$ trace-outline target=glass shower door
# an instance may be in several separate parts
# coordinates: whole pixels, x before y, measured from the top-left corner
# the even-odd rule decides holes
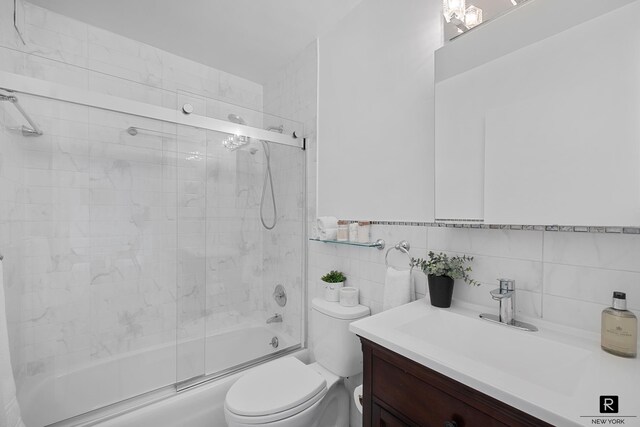
[[[305,203],[304,186],[304,152],[298,148],[257,140],[249,139],[239,148],[229,149],[228,136],[209,132],[207,136],[207,267],[206,374],[219,373],[301,344],[304,222]],[[280,307],[273,296],[279,284],[286,294],[286,304]]]
[[[11,277],[11,304],[21,307],[10,320],[16,332],[12,337],[12,357],[23,415],[27,424],[36,427],[58,422],[175,384],[176,358],[176,242],[175,181],[171,167],[172,154],[166,149],[175,143],[175,129],[163,122],[34,96],[19,95],[20,101],[44,131],[42,136],[29,138],[9,131],[2,135],[16,144],[11,160],[20,168],[15,190],[24,193],[24,212],[19,216],[20,258],[6,257],[5,262],[17,267]]]
[[[178,189],[178,389],[224,374],[301,345],[304,339],[304,241],[306,207],[305,190],[305,153],[300,148],[236,134],[177,127],[178,165]],[[277,132],[304,134],[301,124],[216,100],[178,92],[178,106],[188,103],[194,106],[194,113],[234,123]],[[286,294],[286,304],[280,307],[272,295],[279,284]]]
[[[226,372],[300,345],[303,340],[304,220],[305,216],[304,153],[301,148],[248,138],[238,145],[238,136],[20,93],[20,102],[44,131],[44,136],[28,138],[11,130],[22,118],[11,116],[12,111],[0,111],[3,163],[11,173],[10,189],[16,196],[11,246],[4,259],[12,358],[22,411],[28,425],[38,427],[73,419],[78,422],[85,414],[110,407],[115,412],[144,399],[172,393],[176,387]],[[272,295],[277,285],[282,285],[288,299],[285,306],[278,305]],[[262,121],[254,126],[263,129]]]

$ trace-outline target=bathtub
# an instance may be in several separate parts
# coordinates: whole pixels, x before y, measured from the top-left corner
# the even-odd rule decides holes
[[[232,375],[176,393],[176,345],[165,344],[100,360],[54,376],[33,377],[21,387],[19,397],[23,418],[27,427],[41,427],[57,423],[56,426],[78,425],[123,426],[199,426],[223,416],[222,405],[227,390],[241,373]],[[297,342],[279,331],[278,325],[271,327],[260,325],[247,325],[208,336],[203,348],[202,339],[179,342],[180,363],[177,372],[187,372],[199,366],[199,374],[204,366],[208,374],[214,374],[270,354],[282,351],[294,346]],[[98,424],[89,420],[99,417],[108,418],[123,411],[128,411],[127,416],[120,416]],[[72,417],[102,408],[109,405],[113,406],[99,412],[85,416]],[[270,342],[275,336],[279,342],[278,348],[271,347]],[[194,417],[193,424],[184,420]],[[299,357],[303,358],[306,352],[301,350]],[[175,415],[175,424],[168,423]],[[120,402],[126,398],[134,398],[124,402]],[[137,421],[132,423],[131,416]]]

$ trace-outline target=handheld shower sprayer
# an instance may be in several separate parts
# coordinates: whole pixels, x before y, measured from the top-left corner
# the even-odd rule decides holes
[[[270,230],[276,226],[277,220],[277,206],[275,198],[274,187],[271,169],[270,158],[270,149],[268,141],[260,140],[262,144],[266,160],[266,167],[260,205],[260,220],[265,229]],[[251,138],[245,136],[233,135],[223,141],[223,145],[229,150],[234,151],[249,143]],[[263,213],[268,183],[271,195],[273,219],[271,223],[267,224]],[[228,120],[234,123],[242,125],[246,125],[245,120],[240,116],[236,114],[228,114]],[[273,131],[283,133],[283,125],[278,126],[271,126],[267,127],[267,131]],[[251,151],[252,155],[256,151]]]

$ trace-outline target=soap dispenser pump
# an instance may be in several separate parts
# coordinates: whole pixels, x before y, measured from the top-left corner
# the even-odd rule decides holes
[[[637,353],[637,318],[631,311],[626,310],[626,295],[624,292],[613,292],[613,301],[612,306],[602,311],[601,336],[601,348],[606,351],[615,355],[626,357],[636,357]]]

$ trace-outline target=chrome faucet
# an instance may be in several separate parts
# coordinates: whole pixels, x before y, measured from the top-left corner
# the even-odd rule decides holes
[[[273,323],[281,323],[283,320],[282,316],[279,314],[273,314],[275,315],[271,317],[266,320],[267,325],[268,324]]]
[[[499,316],[484,313],[480,314],[480,317],[486,320],[528,331],[537,331],[537,327],[533,325],[515,320],[515,308],[516,298],[515,281],[511,279],[499,279],[499,288],[490,291],[490,294],[493,299],[499,302]]]
[[[499,288],[489,292],[494,300],[499,301],[499,321],[502,323],[513,323],[515,312],[515,281],[510,279],[499,279]]]

